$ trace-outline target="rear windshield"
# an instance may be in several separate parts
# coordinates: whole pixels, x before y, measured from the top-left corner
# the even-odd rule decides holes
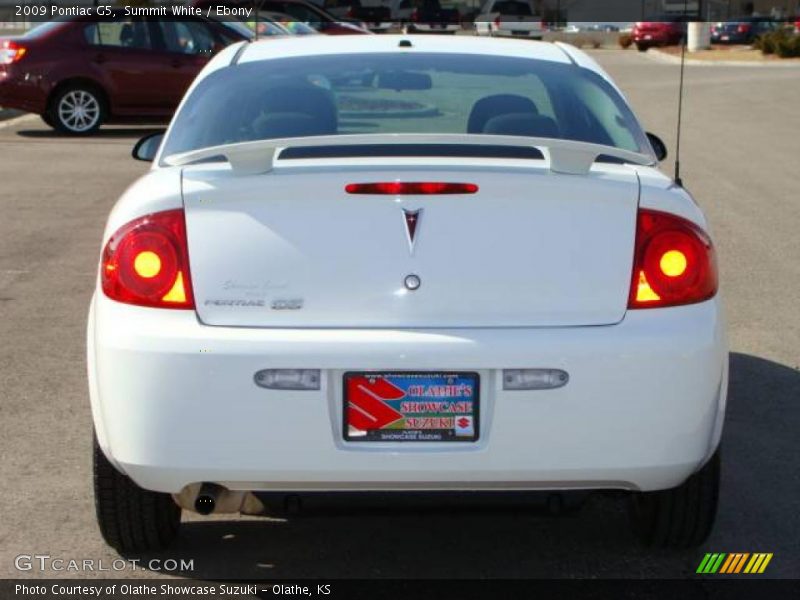
[[[503,15],[524,16],[532,16],[531,8],[528,4],[511,0],[506,0],[494,3],[493,12],[497,12]]]
[[[591,142],[638,152],[651,152],[639,124],[617,91],[595,72],[574,65],[520,58],[456,54],[423,53],[351,54],[285,58],[240,64],[215,71],[198,84],[177,114],[164,147],[163,156],[224,144],[275,138],[329,135],[404,133],[483,134],[544,137]]]

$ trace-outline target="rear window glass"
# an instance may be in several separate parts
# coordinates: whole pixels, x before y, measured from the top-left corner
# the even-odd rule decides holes
[[[164,148],[164,156],[217,145],[273,138],[327,135],[407,133],[487,134],[544,137],[591,142],[646,153],[649,146],[638,123],[617,91],[595,72],[570,64],[495,56],[426,53],[410,54],[393,53],[298,57],[245,63],[215,71],[198,84],[177,114]]]
[[[532,16],[531,6],[523,2],[511,1],[501,1],[494,4],[493,12],[498,12],[503,15],[524,16]]]

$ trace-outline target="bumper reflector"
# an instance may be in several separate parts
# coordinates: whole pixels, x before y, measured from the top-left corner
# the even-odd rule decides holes
[[[561,387],[567,384],[569,377],[568,372],[558,369],[505,369],[503,372],[503,390],[533,390],[552,389]]]
[[[316,369],[266,369],[256,372],[254,379],[255,383],[260,387],[269,389],[286,390],[320,390],[320,370]]]

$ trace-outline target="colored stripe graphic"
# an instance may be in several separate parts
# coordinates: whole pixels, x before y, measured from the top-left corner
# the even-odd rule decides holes
[[[728,574],[739,573],[748,557],[750,556],[749,553],[733,553],[728,555],[728,559],[719,572],[723,574]]]
[[[753,573],[751,574],[763,573],[771,559],[773,555],[772,553],[755,553],[745,569],[743,573]]]
[[[716,573],[726,555],[725,553],[707,553],[696,572],[704,574],[711,574]]]
[[[731,566],[734,561],[738,555],[734,554],[729,554],[728,557],[723,564],[720,570],[720,573],[728,573]]]
[[[766,567],[773,557],[773,553],[706,553],[700,564],[697,568],[696,573],[701,574],[738,574],[742,573],[749,574],[757,574],[764,573]]]
[[[703,559],[695,572],[699,574],[704,573],[705,573],[705,569],[709,561],[710,561],[711,555],[710,553],[706,553]]]

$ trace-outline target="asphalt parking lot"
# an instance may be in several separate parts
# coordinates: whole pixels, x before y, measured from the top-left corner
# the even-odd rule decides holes
[[[687,67],[682,165],[683,180],[707,212],[718,249],[729,324],[731,355],[729,410],[724,438],[722,498],[715,533],[702,549],[677,552],[648,551],[638,546],[629,531],[623,504],[612,498],[597,498],[576,515],[554,518],[535,511],[492,511],[473,514],[391,514],[279,520],[219,518],[207,523],[189,516],[177,545],[160,557],[194,559],[194,571],[181,574],[193,578],[398,577],[684,577],[692,575],[705,552],[774,552],[767,577],[800,577],[800,460],[798,426],[800,419],[800,213],[798,165],[800,160],[800,69],[749,67]],[[92,573],[18,572],[13,563],[18,554],[48,554],[54,557],[111,561],[118,557],[104,545],[95,526],[90,481],[91,424],[85,374],[84,339],[87,308],[93,288],[104,220],[117,197],[147,166],[129,159],[131,146],[145,129],[106,127],[98,136],[84,140],[57,136],[36,117],[0,124],[0,479],[5,484],[0,500],[0,577],[88,576]],[[629,51],[606,50],[593,53],[620,85],[648,129],[661,135],[674,152],[678,68]],[[149,570],[97,574],[151,577]]]

